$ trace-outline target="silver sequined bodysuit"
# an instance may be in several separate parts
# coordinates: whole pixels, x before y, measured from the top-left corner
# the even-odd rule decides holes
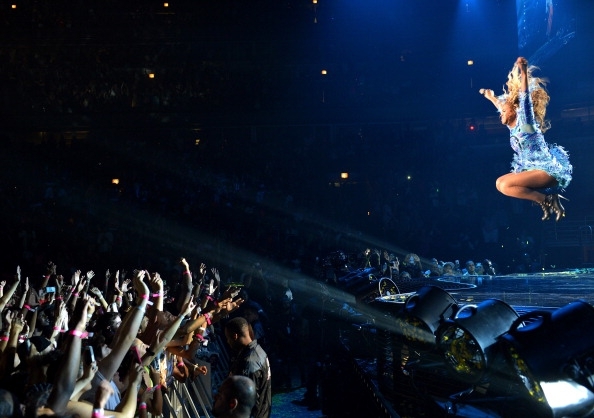
[[[566,150],[562,147],[558,145],[551,145],[547,144],[541,131],[535,120],[532,104],[530,96],[527,92],[521,92],[519,96],[519,107],[517,111],[517,122],[515,127],[510,129],[510,144],[515,153],[512,163],[512,172],[516,173],[529,170],[542,170],[546,172],[557,180],[560,188],[564,188],[568,186],[572,178],[572,166],[569,161],[569,156]]]

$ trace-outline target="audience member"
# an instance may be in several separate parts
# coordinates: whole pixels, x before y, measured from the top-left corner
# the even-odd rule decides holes
[[[487,259],[485,259],[483,263],[483,269],[484,267],[485,274],[489,275],[494,276],[497,274],[494,266],[491,260]]]
[[[463,274],[465,276],[476,276],[478,275],[475,264],[472,260],[468,260],[465,265],[465,270]]]
[[[478,276],[482,276],[486,273],[485,272],[484,268],[482,264],[483,263],[477,262],[475,268],[476,268],[476,272]]]
[[[415,279],[424,278],[425,275],[420,258],[417,254],[409,253],[404,258],[404,260],[400,267],[400,272],[404,271],[408,272],[411,278]]]
[[[239,375],[227,377],[222,383],[217,393],[214,397],[214,403],[212,409],[213,416],[217,418],[250,418],[252,410],[256,404],[256,388],[253,380],[247,377]]]
[[[225,326],[225,335],[227,342],[234,353],[230,367],[230,376],[242,375],[250,378],[255,382],[257,397],[256,404],[252,411],[252,415],[257,418],[269,417],[271,412],[272,393],[270,365],[268,357],[266,353],[254,339],[250,336],[250,328],[248,322],[243,317],[237,317],[228,321]]]
[[[298,387],[305,385],[305,367],[302,356],[304,344],[303,335],[303,319],[298,309],[297,305],[291,296],[284,294],[281,299],[280,308],[273,318],[273,331],[274,329],[272,356],[275,369],[275,379],[277,387],[282,390],[291,390],[293,387],[293,371],[298,370],[301,381]]]
[[[455,268],[455,266],[453,262],[445,262],[443,266],[443,276],[454,276],[456,275],[454,270]]]

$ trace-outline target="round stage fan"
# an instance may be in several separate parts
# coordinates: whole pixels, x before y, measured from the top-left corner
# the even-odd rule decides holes
[[[400,332],[404,339],[411,345],[421,350],[431,350],[435,348],[435,332],[444,320],[452,317],[457,310],[458,306],[454,298],[447,291],[435,286],[424,286],[417,292],[407,299],[403,310],[397,322]]]
[[[480,345],[469,332],[462,328],[452,325],[440,334],[439,341],[439,347],[449,368],[454,371],[456,375],[461,377],[465,380],[475,381],[480,379],[486,366],[486,359]]]
[[[513,308],[502,301],[494,299],[489,299],[477,305],[466,305],[460,308],[455,317],[444,322],[436,332],[438,348],[443,355],[447,366],[454,375],[467,382],[476,383],[483,377],[488,367],[495,345],[501,335],[508,331],[510,327],[519,316]]]

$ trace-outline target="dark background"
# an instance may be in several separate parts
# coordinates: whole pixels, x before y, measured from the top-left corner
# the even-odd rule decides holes
[[[581,227],[589,225],[593,200],[591,184],[593,68],[594,8],[587,0],[555,1],[551,35],[541,32],[548,16],[543,2],[493,0],[443,1],[345,0],[293,1],[174,1],[166,8],[161,1],[45,1],[1,2],[0,49],[1,110],[0,123],[3,256],[4,274],[18,264],[40,268],[49,258],[70,269],[149,265],[156,269],[169,269],[179,255],[219,266],[231,278],[258,258],[270,259],[276,265],[308,271],[317,258],[337,249],[355,253],[367,246],[442,260],[492,258],[503,272],[514,272],[526,252],[544,269],[581,267],[589,261],[581,245]],[[512,155],[506,127],[500,125],[494,108],[477,93],[481,86],[499,91],[518,54],[534,58],[549,81],[551,100],[548,114],[553,127],[545,137],[568,148],[576,176],[567,191],[567,217],[558,226],[540,221],[540,208],[499,195],[494,186],[496,177],[508,171]],[[518,29],[517,7],[528,8],[530,20]],[[570,235],[566,242],[558,243],[557,228]]]

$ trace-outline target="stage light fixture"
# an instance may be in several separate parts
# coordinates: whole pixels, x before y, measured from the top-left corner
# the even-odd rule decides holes
[[[513,308],[503,301],[496,299],[488,299],[477,305],[468,304],[463,306],[458,310],[453,318],[445,320],[440,326],[436,333],[437,337],[437,345],[444,358],[446,365],[453,375],[466,382],[475,383],[479,382],[484,376],[496,351],[499,337],[508,331],[510,327],[519,316]]]
[[[590,416],[594,410],[594,335],[591,331],[594,327],[594,307],[584,301],[576,301],[552,311],[540,310],[527,313],[518,318],[507,333],[501,339],[511,365],[533,400],[540,405],[545,405],[551,417],[567,416],[578,417]]]
[[[536,379],[544,381],[554,381],[568,377],[572,374],[570,366],[573,360],[583,356],[594,355],[594,335],[591,331],[594,327],[594,307],[584,301],[575,301],[561,308],[551,311],[538,310],[522,315],[503,337],[506,342],[513,347],[524,360]]]
[[[446,320],[454,316],[458,309],[458,306],[454,298],[446,291],[436,286],[429,285],[423,287],[405,301],[405,305],[397,319],[397,323],[400,333],[407,343],[421,350],[430,350],[435,348],[436,340],[435,333],[441,323]]]

